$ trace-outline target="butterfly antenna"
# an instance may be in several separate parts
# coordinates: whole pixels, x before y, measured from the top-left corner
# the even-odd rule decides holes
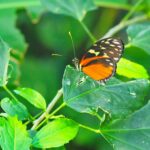
[[[74,56],[73,61],[72,59],[74,66],[75,64],[76,69],[79,70],[79,61],[76,56],[76,52],[73,40],[71,33],[70,31],[69,34],[69,35],[71,39],[73,50]]]

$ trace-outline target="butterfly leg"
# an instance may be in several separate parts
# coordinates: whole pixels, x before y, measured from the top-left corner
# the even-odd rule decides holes
[[[97,81],[100,86],[105,86],[106,82],[106,80],[99,80],[101,81]]]

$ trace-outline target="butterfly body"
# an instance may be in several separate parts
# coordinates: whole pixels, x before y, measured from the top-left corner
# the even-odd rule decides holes
[[[113,76],[116,70],[117,63],[122,55],[122,54],[124,47],[123,43],[120,39],[114,38],[108,38],[98,41],[92,45],[89,49],[83,56],[79,64],[79,66],[80,70],[93,79],[99,81],[104,81],[108,79],[112,76]]]

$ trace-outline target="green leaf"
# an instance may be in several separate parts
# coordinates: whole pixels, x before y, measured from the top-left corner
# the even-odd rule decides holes
[[[148,79],[149,77],[149,76],[145,68],[141,65],[133,62],[124,58],[121,58],[121,59],[118,64],[117,67],[117,74],[128,77],[129,78],[144,78]]]
[[[13,70],[11,74],[11,82],[17,82],[19,75],[18,73],[20,61],[22,61],[23,58],[27,47],[27,43],[26,45],[25,40],[21,33],[17,28],[16,25],[17,17],[16,10],[14,9],[0,9],[0,36],[1,36],[3,40],[7,42],[11,48],[11,62],[10,62],[12,65],[11,70],[13,67]],[[3,1],[2,4],[6,6],[10,6],[9,5],[7,1]],[[9,24],[9,28],[5,25]],[[13,4],[15,4],[14,2]],[[1,5],[0,7],[2,7]]]
[[[37,133],[33,139],[32,145],[35,147],[42,148],[49,148],[62,146],[67,143],[75,137],[78,131],[78,124],[71,120],[64,118],[60,118],[51,122],[50,122],[39,131]]]
[[[19,121],[15,118],[13,118],[9,117],[8,120],[4,119],[5,118],[0,118],[0,136],[1,134],[0,139],[0,143],[3,150],[29,150],[30,145],[31,143],[31,139],[29,137],[28,133],[26,129],[26,126],[22,124],[23,123]]]
[[[83,0],[85,1],[77,0],[41,0],[41,1],[46,8],[47,6],[47,9],[53,13],[67,15],[67,16],[71,16],[80,21],[83,20],[83,19],[89,10],[90,11],[96,9],[96,7],[93,2],[94,1],[88,0]]]
[[[35,24],[39,21],[41,17],[45,10],[44,7],[40,6],[36,7],[29,7],[27,8],[27,12],[32,22]]]
[[[0,86],[3,86],[7,84],[7,75],[8,67],[10,56],[10,50],[7,44],[0,38]]]
[[[123,120],[117,120],[112,122],[101,129],[102,134],[111,142],[115,150],[119,150],[123,148],[123,150],[148,150],[150,146],[150,106],[150,102],[147,104],[139,110],[134,113],[125,119]]]
[[[31,1],[23,0],[19,1],[21,0],[6,0],[8,1],[4,0],[0,0],[1,6],[0,4],[0,9],[4,9],[17,8],[22,8],[30,6],[39,6],[40,4],[40,0],[29,0]]]
[[[142,49],[148,54],[150,55],[150,43],[149,45],[150,37],[150,27],[149,23],[150,23],[149,21],[146,25],[146,22],[144,25],[144,23],[132,25],[128,27],[127,32],[127,33],[129,37],[129,44],[133,45],[134,46],[138,47]]]
[[[9,46],[16,51],[16,52],[15,56],[16,55],[21,58],[25,52],[25,51],[27,47],[26,43],[25,42],[24,38],[21,33],[16,27],[16,23],[17,17],[16,13],[14,9],[3,9],[1,10],[0,11],[0,35],[3,39],[4,40],[8,43],[9,43]],[[9,22],[9,28],[6,27],[6,23],[7,25]]]
[[[45,110],[46,108],[46,102],[42,95],[36,91],[32,89],[28,88],[16,88],[18,89],[14,90],[15,93],[23,97],[24,98],[34,106],[38,108],[43,109]]]
[[[63,79],[63,88],[64,100],[66,104],[75,110],[80,112],[93,113],[93,111],[98,111],[98,109],[101,109],[108,113],[114,117],[120,118],[130,114],[131,113],[137,109],[142,106],[145,101],[144,99],[150,89],[150,84],[148,80],[144,79],[135,80],[128,82],[113,82],[111,81],[115,79],[111,79],[106,85],[101,85],[97,82],[86,76],[81,72],[74,69],[68,66],[65,71]]]
[[[97,6],[106,7],[116,8],[123,9],[130,9],[131,7],[128,2],[128,0],[94,0],[94,1]]]
[[[29,115],[28,111],[25,105],[24,105],[18,101],[13,99],[10,100],[9,98],[5,98],[1,100],[1,106],[4,111],[11,116],[18,116],[18,119],[21,120],[27,119]]]

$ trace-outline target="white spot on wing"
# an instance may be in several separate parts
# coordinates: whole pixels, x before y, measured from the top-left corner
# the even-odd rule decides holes
[[[114,44],[119,44],[121,43],[117,41],[113,41]]]
[[[107,59],[105,60],[108,62],[111,60]]]
[[[113,51],[109,51],[110,54],[114,54],[114,52]]]
[[[122,48],[121,45],[117,45],[118,48]]]
[[[111,44],[110,45],[111,47],[115,47],[115,45]]]
[[[110,44],[110,42],[108,41],[106,41],[105,44]]]
[[[109,63],[109,65],[113,66],[113,63]]]
[[[112,58],[117,61],[118,60],[120,59],[117,57]]]
[[[100,46],[101,49],[107,49],[104,47]]]

